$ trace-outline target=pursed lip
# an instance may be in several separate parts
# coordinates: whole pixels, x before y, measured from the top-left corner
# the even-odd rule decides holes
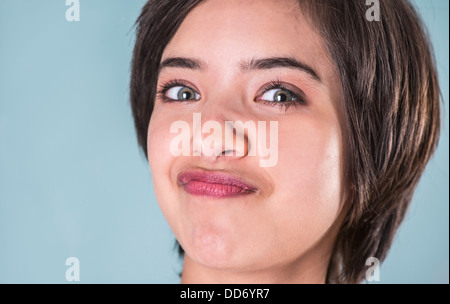
[[[231,174],[217,171],[193,170],[189,170],[180,173],[177,177],[178,184],[187,192],[192,195],[203,196],[214,198],[227,198],[252,194],[257,192],[257,188],[245,182],[241,179]]]

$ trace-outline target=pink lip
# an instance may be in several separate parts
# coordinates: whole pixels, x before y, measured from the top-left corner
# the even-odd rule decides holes
[[[192,195],[212,197],[213,198],[227,198],[251,194],[256,192],[257,188],[247,184],[241,180],[233,176],[224,173],[203,171],[192,171],[188,172],[184,172],[178,175],[178,184],[183,187],[185,191]]]

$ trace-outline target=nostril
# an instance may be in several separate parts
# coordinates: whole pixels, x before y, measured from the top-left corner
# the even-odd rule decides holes
[[[233,156],[234,154],[234,150],[226,150],[222,152],[221,155],[222,156]]]

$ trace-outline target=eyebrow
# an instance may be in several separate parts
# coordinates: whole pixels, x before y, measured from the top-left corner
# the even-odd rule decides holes
[[[278,68],[286,68],[297,69],[310,75],[314,79],[321,82],[321,80],[316,71],[311,67],[305,63],[295,58],[291,57],[270,57],[272,58],[254,59],[247,62],[243,62],[240,64],[241,70],[245,71],[260,70],[266,70]]]
[[[180,57],[170,57],[161,62],[159,68],[160,71],[165,68],[171,67],[178,68],[183,68],[195,70],[205,70],[206,66],[204,63],[197,59]]]
[[[308,74],[314,79],[320,82],[322,81],[316,72],[312,67],[297,59],[292,57],[270,57],[272,58],[253,59],[239,63],[241,71],[267,70],[279,68],[285,68],[296,69]],[[160,62],[159,71],[169,67],[204,71],[207,65],[200,60],[192,58],[178,57],[170,57]]]

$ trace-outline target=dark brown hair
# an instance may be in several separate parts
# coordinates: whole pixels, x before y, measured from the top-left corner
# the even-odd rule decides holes
[[[346,177],[352,189],[349,199],[349,212],[339,232],[328,271],[327,283],[359,283],[364,278],[367,258],[375,257],[382,261],[386,256],[398,227],[403,220],[418,181],[437,145],[440,128],[440,96],[434,59],[429,41],[423,25],[415,10],[407,0],[380,1],[380,21],[367,21],[366,12],[370,7],[362,0],[297,0],[303,12],[323,39],[324,45],[333,61],[340,77],[344,100],[346,131]],[[147,156],[147,133],[155,96],[160,62],[163,51],[188,13],[203,0],[148,0],[137,21],[137,37],[133,56],[130,99],[139,143]]]

